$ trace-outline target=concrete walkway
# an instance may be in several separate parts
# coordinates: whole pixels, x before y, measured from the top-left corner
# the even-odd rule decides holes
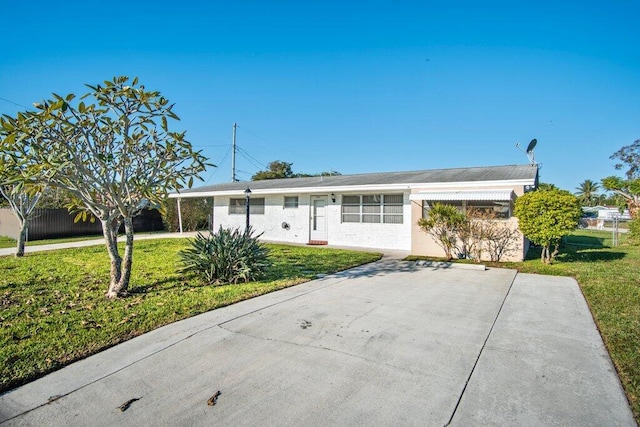
[[[105,245],[105,240],[102,238],[97,238],[95,239],[77,241],[51,244],[37,245],[30,245],[28,242],[25,248],[25,254],[29,253],[56,250],[68,248],[77,248],[101,245]],[[198,232],[186,232],[182,234],[166,232],[164,233],[158,233],[148,234],[140,233],[134,235],[134,240],[142,240],[166,238],[177,238],[194,237]],[[0,248],[0,256],[15,255],[16,251],[15,246],[10,248]],[[120,236],[119,242],[124,241],[124,237]]]
[[[0,424],[5,425],[234,425],[486,425],[631,426],[635,423],[619,381],[577,283],[571,278],[521,274],[505,269],[472,271],[456,268],[434,268],[386,258],[381,261],[219,309],[156,330],[88,358],[0,396]],[[215,406],[206,402],[219,392]]]
[[[105,245],[105,240],[101,238],[59,243],[36,245],[31,245],[27,244],[25,248],[25,254],[30,253],[56,250],[70,248],[79,248],[93,246]],[[176,232],[146,233],[138,233],[134,235],[134,241],[169,238],[193,238],[200,232],[196,231],[194,232],[186,232],[182,233]],[[403,258],[409,255],[411,251],[373,249],[357,247],[326,245],[321,247],[378,252],[384,252],[385,256],[397,259]],[[15,255],[16,250],[15,246],[10,248],[0,248],[0,256],[6,256]],[[285,242],[279,242],[263,241],[266,243],[271,243],[292,245],[305,246],[304,244],[297,244]],[[120,235],[118,242],[124,242],[124,237]],[[206,234],[206,229],[201,233]]]

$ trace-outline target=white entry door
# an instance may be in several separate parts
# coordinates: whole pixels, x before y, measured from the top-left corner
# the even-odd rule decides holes
[[[326,196],[312,196],[311,199],[310,234],[310,241],[327,241],[327,225],[326,210],[327,200]]]

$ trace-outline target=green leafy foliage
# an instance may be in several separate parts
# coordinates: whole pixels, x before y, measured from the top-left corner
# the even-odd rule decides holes
[[[453,259],[453,252],[457,245],[458,237],[458,231],[465,223],[467,217],[454,206],[440,203],[435,203],[429,210],[429,214],[427,218],[421,218],[418,222],[418,226],[431,236],[444,251],[447,260]]]
[[[206,283],[213,284],[246,282],[263,277],[270,264],[268,257],[268,249],[258,241],[259,235],[255,237],[251,228],[241,232],[237,229],[227,229],[220,227],[217,233],[211,233],[207,236],[200,233],[191,241],[189,247],[178,254],[183,267],[179,271],[194,274]]]
[[[253,181],[273,179],[290,178],[294,177],[294,172],[293,174],[292,167],[293,163],[290,163],[276,160],[269,163],[267,170],[258,172],[251,177]]]
[[[46,187],[40,180],[43,176],[41,171],[35,177],[24,174],[24,160],[20,158],[21,154],[15,147],[17,140],[23,141],[27,147],[33,143],[33,136],[20,131],[9,131],[0,126],[0,199],[7,204],[19,223],[19,236],[17,241],[16,252],[17,257],[23,256],[28,230],[29,223],[36,214],[35,210]],[[0,119],[0,125],[2,124],[2,119]]]
[[[209,217],[212,212],[212,208],[213,198],[184,198],[180,202],[183,231],[191,231],[204,230],[209,227]],[[179,231],[179,222],[177,204],[176,199],[167,199],[163,204],[162,214],[164,226],[167,231]]]
[[[292,169],[293,163],[276,160],[271,162],[267,166],[267,170],[260,171],[253,175],[251,179],[253,181],[275,179],[309,177],[320,176],[337,176],[342,175],[338,172],[333,170],[328,171],[324,171],[318,174],[300,173],[294,173]]]
[[[580,201],[584,206],[593,206],[599,201],[600,197],[597,193],[600,188],[600,185],[593,181],[586,178],[576,189],[576,195]]]
[[[555,184],[549,183],[540,182],[538,185],[538,189],[541,190],[557,190],[559,189]]]
[[[633,218],[638,218],[640,215],[640,178],[634,178],[624,179],[614,176],[609,176],[601,180],[604,188],[615,193],[623,198],[629,210],[630,214]]]
[[[546,263],[552,263],[559,250],[560,239],[575,229],[582,214],[580,202],[573,194],[563,190],[539,190],[524,194],[516,200],[514,214],[519,219],[519,227],[523,234],[533,242],[542,246],[541,259]],[[551,244],[555,246],[554,252],[550,251]]]
[[[628,227],[628,243],[636,246],[640,245],[640,218],[636,218],[629,222]]]

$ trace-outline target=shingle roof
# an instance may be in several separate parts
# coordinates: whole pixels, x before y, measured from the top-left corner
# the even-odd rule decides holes
[[[442,169],[414,171],[373,173],[331,176],[296,178],[226,183],[181,190],[180,194],[197,193],[209,193],[236,191],[243,192],[248,186],[253,190],[272,190],[339,187],[351,186],[356,187],[368,185],[419,184],[465,182],[529,180],[533,183],[537,175],[537,166],[529,164],[524,165],[515,165]]]

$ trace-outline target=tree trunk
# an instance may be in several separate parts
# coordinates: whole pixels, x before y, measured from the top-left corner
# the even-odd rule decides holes
[[[543,246],[542,245],[541,260],[544,264],[549,264],[550,262],[550,244],[547,244]]]
[[[124,222],[126,237],[124,256],[121,257],[117,248],[117,232],[121,221],[115,221],[110,227],[110,238],[105,234],[111,260],[111,274],[109,290],[106,295],[107,298],[116,298],[126,296],[128,289],[131,273],[133,249],[133,239],[134,237],[132,217],[125,217]]]
[[[105,241],[110,259],[110,283],[109,288],[106,294],[106,298],[117,298],[119,295],[119,285],[121,277],[121,271],[122,259],[118,251],[117,242],[117,235],[120,222],[117,220],[102,220],[103,236],[104,234]]]
[[[133,224],[133,220],[131,216],[124,218],[126,241],[124,254],[120,280],[119,283],[119,295],[123,297],[127,293],[131,275],[133,252],[134,235]]]
[[[17,242],[17,244],[16,257],[20,257],[24,256],[25,248],[25,244],[27,236],[28,223],[29,222],[25,221],[21,223],[20,232]]]
[[[554,251],[551,253],[549,263],[550,265],[554,261],[559,252],[559,244],[555,244],[557,245],[554,245]]]

